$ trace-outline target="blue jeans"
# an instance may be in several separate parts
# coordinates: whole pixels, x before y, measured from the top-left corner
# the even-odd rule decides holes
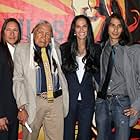
[[[97,138],[97,140],[128,140],[130,135],[129,121],[129,117],[125,116],[123,112],[124,110],[130,107],[130,102],[129,97],[114,96],[114,97],[107,98],[106,100],[99,98],[98,97],[96,101],[95,116],[96,124],[98,133]],[[113,134],[112,131],[112,122],[113,124],[114,129],[115,127],[115,131]]]

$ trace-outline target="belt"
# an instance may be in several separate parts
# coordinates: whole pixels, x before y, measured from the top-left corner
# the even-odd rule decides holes
[[[109,94],[107,95],[106,96],[107,100],[108,99],[113,97],[122,98],[128,97],[128,95],[117,95]]]
[[[53,93],[53,97],[56,98],[62,95],[62,90],[58,90],[54,92]],[[41,93],[37,93],[36,95],[43,98],[43,99],[47,99],[47,92],[43,92]]]

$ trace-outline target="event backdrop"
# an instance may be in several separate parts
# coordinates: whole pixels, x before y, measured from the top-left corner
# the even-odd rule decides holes
[[[101,28],[106,17],[112,14],[112,1],[116,1],[114,0],[0,0],[0,30],[3,23],[6,18],[12,17],[17,18],[20,23],[22,30],[22,41],[25,42],[29,41],[30,37],[30,33],[36,23],[42,20],[48,20],[52,25],[55,39],[60,43],[62,43],[66,41],[70,26],[72,20],[75,15],[83,14],[88,16],[90,18],[93,28],[95,41],[99,41],[100,40]],[[116,0],[120,8],[122,15],[124,18],[133,37],[133,41],[138,42],[140,42],[140,0]],[[132,139],[135,140],[139,136],[138,133],[140,133],[140,122],[138,122],[138,124],[133,128],[132,133]],[[20,128],[19,139],[21,139],[21,126]],[[41,140],[42,136],[41,135],[40,140]],[[139,137],[137,140],[140,139]]]
[[[18,19],[22,28],[23,35],[22,38],[23,41],[28,41],[30,36],[30,33],[34,25],[41,20],[47,20],[53,25],[54,35],[56,40],[60,43],[64,42],[66,40],[70,26],[72,20],[74,16],[80,14],[84,14],[88,16],[91,20],[93,27],[95,39],[96,41],[99,40],[100,36],[101,30],[102,25],[106,17],[107,16],[111,14],[112,10],[111,8],[112,6],[111,0],[0,0],[0,27],[2,26],[4,19],[10,17],[14,17]],[[122,14],[128,25],[129,29],[132,33],[134,41],[140,41],[140,34],[139,36],[140,28],[140,1],[138,0],[115,0],[119,2],[118,3],[122,12]]]

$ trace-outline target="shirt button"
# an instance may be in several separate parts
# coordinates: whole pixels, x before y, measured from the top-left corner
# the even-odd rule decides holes
[[[109,85],[108,89],[110,90],[111,89]]]

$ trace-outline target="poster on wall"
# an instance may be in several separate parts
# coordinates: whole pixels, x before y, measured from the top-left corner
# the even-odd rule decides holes
[[[30,39],[30,34],[33,28],[36,24],[37,23],[42,20],[46,20],[50,22],[52,24],[55,40],[62,44],[65,40],[66,42],[67,37],[70,27],[71,22],[74,16],[81,14],[83,14],[89,17],[91,21],[94,33],[95,42],[100,40],[101,28],[107,16],[111,15],[112,13],[112,0],[0,0],[0,30],[3,23],[6,18],[13,17],[17,19],[20,23],[22,30],[22,41],[27,43]],[[120,8],[122,15],[126,22],[131,33],[132,33],[133,41],[136,42],[140,42],[140,34],[139,36],[140,30],[140,1],[124,0],[116,0]],[[131,140],[135,140],[140,139],[140,136],[137,134],[140,133],[140,121],[139,121],[136,126],[132,129]],[[19,134],[19,139],[22,139],[22,131],[20,127]],[[96,129],[97,128],[93,129],[93,140],[96,136]]]

